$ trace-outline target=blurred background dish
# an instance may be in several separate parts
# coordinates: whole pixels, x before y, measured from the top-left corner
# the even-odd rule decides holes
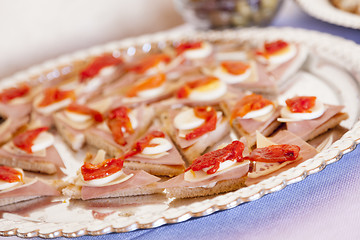
[[[253,26],[264,26],[269,25],[276,14],[283,1],[281,0],[174,0],[175,5],[183,17],[185,21],[193,25],[198,29],[220,29]]]

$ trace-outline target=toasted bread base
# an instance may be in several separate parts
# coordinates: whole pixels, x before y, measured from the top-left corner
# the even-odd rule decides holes
[[[215,186],[210,188],[202,187],[196,187],[192,188],[186,187],[176,187],[166,188],[166,196],[170,198],[174,197],[177,198],[189,198],[205,196],[214,195],[222,193],[224,193],[236,190],[246,186],[245,183],[246,177],[241,178],[226,180],[221,181],[217,182]]]
[[[131,161],[127,161],[125,160],[124,164],[124,168],[135,170],[143,170],[153,175],[160,176],[167,176],[172,177],[180,174],[184,172],[185,167],[183,166],[174,165],[156,164],[146,163]]]
[[[25,201],[41,197],[43,196],[22,196],[20,197],[16,197],[6,198],[0,199],[0,206],[6,206],[4,205],[14,204],[16,203]]]
[[[124,197],[131,196],[146,195],[151,194],[160,193],[164,190],[157,187],[155,186],[157,185],[150,184],[150,185],[132,188],[130,189],[124,189],[120,191],[116,191],[106,195],[100,196],[92,199],[109,198]],[[72,184],[62,190],[63,195],[67,196],[73,199],[82,199],[81,196],[81,186],[77,186]]]
[[[0,160],[0,165],[3,165],[11,167],[20,168],[27,171],[44,173],[47,174],[55,174],[58,170],[56,165],[52,163],[46,162],[33,162],[25,160],[21,160],[14,158],[7,158],[1,157]]]

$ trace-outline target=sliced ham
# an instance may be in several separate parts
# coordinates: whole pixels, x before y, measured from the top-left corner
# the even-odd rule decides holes
[[[43,156],[36,156],[29,154],[18,154],[9,152],[2,148],[0,148],[0,158],[10,159],[22,161],[26,161],[31,162],[35,164],[38,162],[42,162],[51,163],[59,167],[65,167],[65,166],[59,154],[54,146],[51,146],[46,149],[46,156],[42,157]]]
[[[165,134],[165,138],[173,145],[172,149],[170,149],[167,153],[169,154],[159,157],[161,158],[147,158],[140,155],[136,155],[132,157],[126,159],[125,161],[131,161],[145,163],[155,164],[168,165],[175,166],[177,165],[184,166],[185,164],[180,154],[176,148],[172,143],[171,139]],[[142,136],[145,136],[152,131],[161,129],[159,128],[161,127],[152,127]]]
[[[123,169],[124,174],[134,174],[132,177],[124,182],[117,184],[108,186],[98,187],[83,186],[81,190],[81,198],[84,200],[99,198],[105,195],[116,192],[120,192],[124,190],[133,189],[134,189],[148,185],[156,182],[160,180],[160,178],[156,177],[141,170],[139,171],[131,170],[127,169]]]
[[[173,178],[167,181],[159,183],[157,185],[162,188],[183,187],[205,187],[213,183],[214,183],[225,180],[235,179],[243,177],[248,173],[249,168],[249,164],[245,164],[241,167],[230,170],[222,174],[220,174],[216,176],[202,181],[196,182],[191,182],[184,180],[184,173]]]
[[[238,123],[241,127],[243,130],[252,135],[256,133],[254,132],[257,130],[261,132],[265,129],[280,116],[280,107],[278,107],[270,117],[265,121],[260,121],[253,119],[245,119],[237,118],[234,120],[234,124]]]
[[[40,197],[41,196],[57,196],[61,194],[53,187],[45,183],[40,180],[35,180],[27,184],[22,185],[18,187],[7,190],[0,191],[0,199],[19,197],[34,196]]]
[[[325,105],[326,106],[326,110],[324,114],[318,118],[310,120],[306,120],[293,122],[287,122],[287,130],[301,137],[305,137],[315,129],[330,119],[338,113],[340,113],[344,106]]]
[[[0,114],[5,116],[8,117],[16,119],[23,118],[24,116],[29,115],[32,109],[32,103],[16,104],[8,104],[0,103]]]

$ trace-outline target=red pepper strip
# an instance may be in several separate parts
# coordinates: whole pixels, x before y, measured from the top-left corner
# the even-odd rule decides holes
[[[69,98],[73,100],[75,100],[75,94],[73,90],[65,91],[60,90],[56,88],[48,88],[44,90],[44,96],[42,100],[39,104],[40,107],[44,107],[63,100],[67,98]]]
[[[226,69],[227,72],[234,75],[239,75],[245,73],[246,71],[250,66],[249,64],[246,64],[240,61],[225,61],[221,63],[221,66]]]
[[[135,72],[139,74],[143,74],[144,73],[149,69],[155,66],[161,62],[165,62],[166,63],[170,62],[171,58],[168,55],[164,54],[155,54],[146,57],[142,59],[137,63],[131,66],[127,67],[127,70],[130,71]]]
[[[217,119],[217,114],[214,108],[210,107],[195,107],[194,110],[195,116],[199,117],[200,118],[205,119],[205,121],[202,125],[190,132],[191,133],[186,134],[185,138],[186,140],[190,140],[195,139],[203,135],[208,132],[212,131],[216,129]]]
[[[149,134],[142,138],[134,144],[130,150],[124,155],[124,159],[126,159],[135,155],[142,152],[146,147],[150,146],[150,141],[155,138],[164,138],[165,136],[165,134],[163,132],[159,131],[153,131],[149,133]]]
[[[10,183],[16,182],[20,182],[23,181],[22,174],[22,173],[13,168],[5,166],[0,166],[0,180]]]
[[[215,150],[216,151],[209,152],[201,156],[194,160],[194,161],[185,171],[191,170],[196,171],[202,170],[202,169],[211,167],[209,168],[211,169],[207,170],[207,174],[214,174],[219,168],[221,163],[225,161],[230,160],[239,162],[243,161],[243,157],[242,156],[244,149],[244,145],[242,142],[238,141],[233,141],[232,143],[221,149]]]
[[[121,158],[114,159],[116,158],[108,159],[104,160],[103,162],[97,165],[96,165],[86,162],[84,164],[81,168],[81,172],[83,177],[85,181],[87,181],[95,179],[103,178],[113,174],[121,170],[123,166],[124,159],[121,156]]]
[[[257,148],[251,152],[252,153],[248,156],[244,157],[244,160],[248,160],[260,162],[273,163],[278,162],[293,161],[297,159],[299,155],[300,149],[300,147],[296,145],[292,145],[284,144],[282,145],[273,145],[263,148]]]
[[[66,109],[68,111],[92,116],[93,119],[97,122],[103,122],[103,117],[101,113],[88,107],[84,105],[82,105],[78,104],[74,102],[70,104]]]
[[[13,138],[13,142],[15,146],[29,153],[32,153],[31,147],[33,146],[33,142],[38,136],[41,133],[48,130],[50,128],[46,127],[42,127],[30,130],[29,130],[20,134]]]
[[[258,51],[256,53],[257,55],[261,55],[265,57],[265,58],[269,58],[271,54],[272,55],[284,49],[290,45],[286,42],[282,40],[278,40],[273,42],[267,43],[264,44],[264,52]]]
[[[203,86],[207,85],[215,81],[218,81],[219,79],[215,77],[211,76],[206,76],[206,77],[185,83],[183,87],[180,88],[177,92],[177,98],[181,99],[183,98],[187,98],[193,89]]]
[[[315,105],[316,101],[316,97],[314,96],[299,96],[289,99],[286,100],[286,103],[290,111],[294,113],[306,113],[311,112],[311,110]]]
[[[21,97],[25,95],[30,91],[30,87],[26,84],[24,83],[19,86],[6,89],[4,89],[0,94],[0,101],[4,103],[6,103],[11,100],[16,98]]]
[[[230,121],[231,121],[237,117],[243,117],[248,113],[251,111],[258,110],[264,108],[265,106],[273,104],[270,100],[263,98],[263,96],[256,94],[250,94],[252,95],[247,95],[237,102],[232,112],[232,113]]]
[[[195,49],[201,48],[202,44],[203,43],[199,41],[197,42],[186,42],[179,45],[175,48],[175,49],[177,53],[177,55],[179,55],[186,51],[186,50]]]
[[[127,143],[124,137],[124,133],[123,131],[124,129],[126,133],[132,134],[134,131],[130,120],[128,116],[128,114],[130,111],[130,109],[124,106],[121,106],[112,110],[110,113],[108,117],[108,121],[107,123],[113,135],[115,142],[123,146],[127,144]]]
[[[161,73],[150,77],[132,87],[127,93],[127,97],[133,97],[137,96],[137,93],[141,91],[142,91],[159,87],[166,81],[166,77],[165,74]]]
[[[95,77],[103,68],[111,66],[118,65],[123,63],[123,59],[114,57],[112,54],[104,54],[106,55],[99,56],[94,59],[87,67],[80,72],[80,82],[85,82],[87,79]]]

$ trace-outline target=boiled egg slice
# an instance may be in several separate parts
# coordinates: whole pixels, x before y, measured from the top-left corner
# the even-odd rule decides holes
[[[261,56],[258,56],[259,61],[260,61],[266,64],[274,65],[278,65],[286,62],[293,58],[297,54],[297,50],[295,46],[296,45],[290,44],[285,48],[273,54],[269,55],[268,54],[268,58],[266,58],[260,55]]]
[[[54,137],[51,133],[45,132],[41,132],[38,136],[33,142],[33,144],[31,148],[32,152],[36,152],[44,150],[52,145],[53,145],[54,141]]]
[[[280,115],[281,113],[281,118],[278,118],[278,121],[283,122],[298,121],[305,120],[309,120],[318,118],[323,115],[326,109],[324,105],[321,101],[317,100],[316,99],[315,106],[311,109],[311,112],[305,113],[295,113],[291,112],[287,106],[284,106],[281,110]]]
[[[219,66],[213,71],[213,75],[217,77],[222,81],[229,84],[234,84],[242,82],[248,79],[251,75],[251,67],[247,68],[245,72],[241,74],[235,75],[228,72],[227,69],[221,66]]]
[[[206,171],[211,168],[209,168],[197,171],[190,170],[184,173],[184,180],[190,182],[197,182],[205,180],[224,173],[231,170],[249,165],[249,161],[246,161],[240,162],[228,160],[222,163],[220,163],[220,166],[218,170],[213,174],[207,174]]]
[[[261,117],[266,115],[272,112],[274,108],[275,107],[271,104],[260,109],[251,111],[246,114],[241,118],[244,119],[251,119]]]
[[[39,107],[39,105],[42,100],[43,96],[42,95],[40,96],[34,100],[34,106],[37,111],[45,115],[48,115],[54,112],[66,107],[73,101],[71,98],[67,98],[49,105],[44,107]]]
[[[198,59],[205,58],[211,54],[213,49],[212,45],[210,43],[206,42],[202,42],[201,47],[199,48],[189,49],[183,52],[183,56],[187,59],[193,60]]]
[[[217,99],[223,96],[227,91],[227,87],[225,83],[219,80],[215,81],[213,81],[208,84],[192,89],[188,97],[190,100],[197,101],[209,101]]]
[[[2,190],[6,190],[16,186],[17,185],[21,183],[21,181],[15,182],[8,182],[0,180],[0,191]],[[16,170],[21,173],[23,179],[24,174],[22,169],[17,168],[13,168]]]
[[[194,129],[202,125],[205,121],[205,120],[196,116],[193,109],[191,108],[184,111],[183,111],[176,115],[176,116],[174,119],[174,127],[180,130],[189,130]]]
[[[75,122],[86,122],[91,120],[93,118],[90,115],[86,114],[77,113],[73,111],[71,111],[65,110],[64,113],[67,118]]]
[[[149,146],[145,147],[141,153],[147,155],[152,155],[162,153],[169,151],[173,147],[171,143],[165,138],[153,138],[150,142],[151,145],[156,145],[154,146]]]
[[[138,97],[145,98],[153,98],[158,96],[162,94],[165,90],[165,84],[162,84],[161,86],[154,88],[153,88],[146,90],[140,91],[137,93]]]

